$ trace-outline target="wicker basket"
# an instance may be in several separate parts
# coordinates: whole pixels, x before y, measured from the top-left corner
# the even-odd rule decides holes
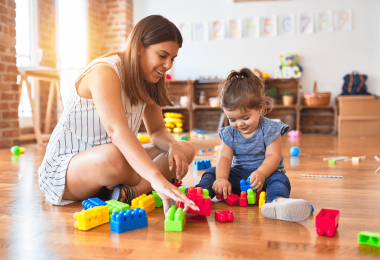
[[[305,104],[307,106],[314,106],[329,105],[330,102],[331,92],[318,92],[317,89],[317,82],[315,82],[314,85],[314,92],[304,92],[303,95],[302,100],[304,105]]]

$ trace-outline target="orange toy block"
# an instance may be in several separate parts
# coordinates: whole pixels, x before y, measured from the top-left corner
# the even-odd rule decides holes
[[[141,209],[143,209],[148,213],[153,210],[155,209],[155,205],[154,196],[152,195],[146,196],[148,195],[144,194],[132,200],[131,207],[133,209],[137,208],[138,207]]]
[[[91,208],[84,211],[74,213],[74,216],[73,216],[76,221],[74,224],[74,227],[79,229],[80,230],[88,230],[95,227],[109,222],[110,221],[109,216],[109,211],[108,206],[100,206],[92,208]]]

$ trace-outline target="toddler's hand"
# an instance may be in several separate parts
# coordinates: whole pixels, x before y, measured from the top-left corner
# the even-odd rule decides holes
[[[255,190],[260,191],[262,188],[265,182],[265,177],[261,170],[256,170],[251,174],[249,178],[250,178],[251,188]]]
[[[232,188],[230,182],[226,179],[217,179],[213,184],[212,188],[217,195],[221,195],[225,198],[223,199],[227,199],[227,194],[230,195],[231,195],[231,190]]]

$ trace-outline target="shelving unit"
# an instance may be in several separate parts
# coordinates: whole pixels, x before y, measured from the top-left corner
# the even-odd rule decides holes
[[[298,130],[304,133],[322,133],[335,134],[337,131],[337,125],[336,121],[337,115],[337,106],[306,106],[301,104],[301,87],[299,79],[283,79],[261,78],[267,89],[275,87],[278,93],[275,99],[274,109],[265,117],[272,118],[276,118],[289,125],[291,130]],[[170,91],[172,100],[175,106],[163,108],[163,113],[168,112],[179,112],[185,115],[184,132],[189,132],[195,128],[212,131],[216,131],[223,112],[220,107],[212,107],[209,105],[199,105],[199,99],[201,91],[204,91],[207,99],[218,96],[218,87],[221,80],[189,80],[185,81],[170,81],[171,88]],[[287,106],[283,105],[282,98],[284,92],[289,90],[293,92],[296,98],[295,104]],[[188,96],[188,104],[186,107],[180,106],[179,102],[181,96]],[[229,124],[227,119],[224,115],[224,127]],[[141,124],[140,131],[145,131],[145,127]]]

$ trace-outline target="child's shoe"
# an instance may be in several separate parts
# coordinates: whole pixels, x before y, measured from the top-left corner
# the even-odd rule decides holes
[[[307,201],[300,199],[292,199],[283,199],[277,200],[271,203],[267,203],[262,206],[261,212],[266,218],[273,219],[283,220],[287,221],[296,222],[304,220],[311,214],[311,208]]]

